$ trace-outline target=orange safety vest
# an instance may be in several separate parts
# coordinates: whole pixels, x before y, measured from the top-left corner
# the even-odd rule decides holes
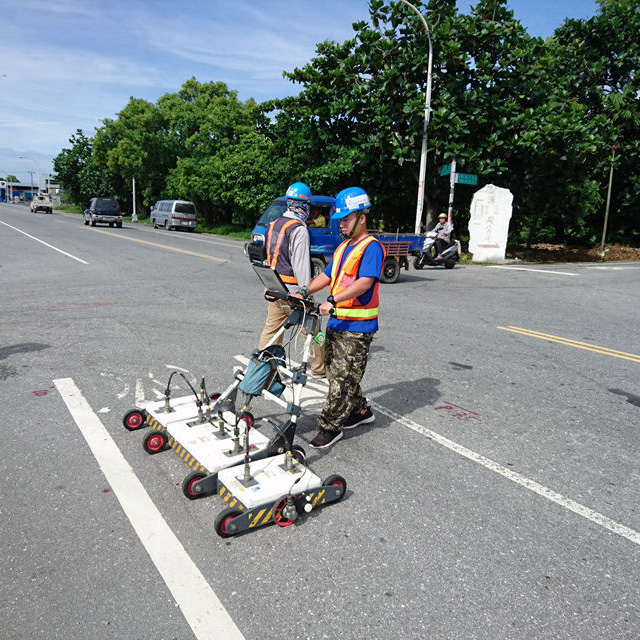
[[[380,242],[371,236],[366,236],[355,245],[341,266],[342,259],[349,242],[345,241],[339,245],[334,254],[331,275],[330,295],[334,296],[346,288],[358,278],[358,269],[365,250],[372,242]],[[371,298],[367,304],[362,305],[356,297],[348,300],[336,303],[336,309],[333,317],[339,320],[357,321],[377,319],[378,315],[379,297],[378,290],[380,281],[376,281],[373,287],[373,292]],[[383,263],[386,256],[385,247],[379,243],[383,251]]]
[[[292,231],[295,225],[304,224],[298,220],[282,217],[275,220],[269,227],[267,234],[266,243],[267,263],[277,271],[283,282],[297,286],[297,282],[289,258],[288,248],[290,231]],[[282,251],[283,247],[287,250]]]

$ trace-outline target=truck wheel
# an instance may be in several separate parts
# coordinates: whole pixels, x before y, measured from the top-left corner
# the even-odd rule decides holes
[[[315,257],[311,257],[311,275],[312,279],[319,275],[319,274],[323,272],[326,266],[324,262],[321,258]]]
[[[158,229],[158,224],[157,226],[156,222],[154,218],[152,221],[152,224],[154,229]]]
[[[85,227],[87,225],[89,225],[89,220],[85,219],[84,218],[84,223]]]
[[[386,283],[395,283],[399,277],[400,271],[400,266],[398,262],[393,258],[387,258],[384,263],[381,275],[381,282]]]
[[[171,226],[169,224],[168,220],[165,220],[164,227],[167,231],[171,230]]]

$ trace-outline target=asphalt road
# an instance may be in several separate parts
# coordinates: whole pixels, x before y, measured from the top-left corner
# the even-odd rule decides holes
[[[34,214],[19,205],[0,205],[0,428],[2,432],[0,526],[0,637],[12,640],[51,638],[185,639],[404,639],[640,638],[640,438],[640,263],[516,266],[512,268],[463,265],[454,268],[403,272],[398,283],[381,287],[381,323],[363,385],[376,415],[376,423],[354,430],[325,453],[306,448],[310,465],[321,478],[337,472],[348,480],[347,496],[286,528],[270,526],[225,541],[214,533],[213,522],[223,505],[218,497],[188,502],[179,489],[188,468],[173,451],[150,457],[141,447],[143,433],[124,430],[121,416],[140,402],[156,400],[172,370],[180,367],[193,382],[204,376],[210,392],[228,386],[238,354],[248,355],[257,343],[266,311],[261,289],[236,240],[165,231],[126,223],[122,229],[83,226],[79,216]],[[304,446],[315,434],[313,415],[321,405],[311,403],[298,428],[298,442]],[[69,388],[87,401],[73,409]]]

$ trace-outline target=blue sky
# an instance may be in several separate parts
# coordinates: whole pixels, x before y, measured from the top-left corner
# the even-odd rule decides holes
[[[316,43],[328,39],[342,42],[353,35],[352,22],[368,18],[368,0],[192,0],[186,3],[164,0],[3,0],[0,21],[0,177],[10,173],[28,183],[30,170],[38,168],[42,176],[52,170],[52,161],[78,127],[91,136],[103,118],[113,117],[133,96],[153,101],[165,93],[176,91],[185,80],[194,76],[200,81],[223,81],[244,100],[252,97],[259,101],[298,92],[296,87],[282,77],[282,72],[302,65],[313,56]],[[596,0],[508,0],[509,7],[532,35],[547,37],[567,18],[588,18],[596,13]],[[457,0],[460,10],[467,13],[473,1]],[[21,154],[36,161],[20,159]]]

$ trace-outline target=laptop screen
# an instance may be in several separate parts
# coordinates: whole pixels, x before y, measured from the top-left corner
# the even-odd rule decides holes
[[[289,294],[289,291],[277,272],[272,267],[258,264],[252,264],[253,268],[264,286],[268,290],[284,294]]]

